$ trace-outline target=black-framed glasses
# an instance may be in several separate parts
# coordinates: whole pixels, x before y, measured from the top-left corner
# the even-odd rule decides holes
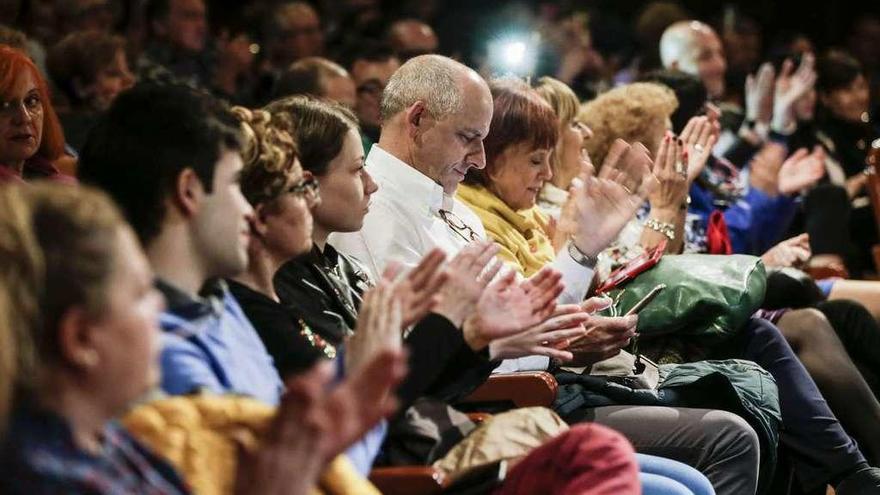
[[[438,213],[442,220],[458,235],[467,242],[476,241],[480,240],[480,236],[459,217],[452,212],[452,211],[439,209]]]
[[[303,198],[310,203],[316,203],[320,198],[319,181],[313,177],[309,177],[298,182],[292,185],[287,189],[287,193]]]

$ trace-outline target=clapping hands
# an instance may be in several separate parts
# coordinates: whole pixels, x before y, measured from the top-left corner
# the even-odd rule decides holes
[[[584,174],[573,182],[568,203],[563,209],[558,228],[569,236],[581,252],[594,257],[609,245],[617,236],[626,223],[634,217],[636,212],[657,184],[656,180],[651,173],[652,161],[647,149],[639,143],[631,145],[618,138],[609,150],[598,177],[594,177]]]

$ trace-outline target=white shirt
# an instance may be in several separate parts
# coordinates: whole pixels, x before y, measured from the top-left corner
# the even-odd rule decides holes
[[[408,267],[415,266],[427,252],[435,247],[441,247],[451,258],[471,241],[456,232],[439,216],[439,210],[451,211],[476,233],[480,239],[485,239],[485,232],[479,218],[462,202],[444,192],[441,186],[414,168],[374,144],[365,161],[366,168],[379,188],[371,197],[370,209],[359,232],[331,234],[328,241],[340,252],[355,257],[366,266],[374,280],[378,280],[382,272],[390,261],[397,261]]]
[[[448,257],[453,257],[470,242],[467,232],[453,230],[439,215],[439,210],[451,211],[481,239],[486,239],[485,231],[478,216],[458,199],[445,193],[440,185],[411,166],[374,144],[365,161],[367,169],[379,187],[371,199],[370,210],[359,233],[332,233],[328,242],[341,252],[360,260],[377,281],[388,262],[397,261],[408,267],[414,267],[427,252],[436,247],[442,248]],[[563,250],[552,265],[563,274],[565,289],[559,298],[559,303],[577,303],[583,300],[593,276],[593,271],[578,264]],[[547,369],[549,358],[535,356],[505,361],[496,371]]]

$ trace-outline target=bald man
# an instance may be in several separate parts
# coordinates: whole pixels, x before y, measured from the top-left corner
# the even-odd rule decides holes
[[[725,75],[727,68],[727,64],[720,38],[712,28],[706,24],[695,20],[675,22],[665,30],[660,41],[660,55],[663,66],[668,69],[676,69],[689,74],[697,76],[701,79],[711,99],[719,99],[725,91]]]
[[[389,29],[388,34],[388,42],[391,46],[402,62],[419,55],[436,53],[439,43],[437,36],[431,26],[417,19],[402,19],[393,23]]]

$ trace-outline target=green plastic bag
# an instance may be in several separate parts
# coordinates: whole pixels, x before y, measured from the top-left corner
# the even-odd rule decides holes
[[[640,312],[637,330],[644,338],[671,334],[699,336],[704,343],[720,342],[736,333],[760,307],[764,299],[766,288],[766,271],[760,258],[746,255],[719,255],[685,254],[681,255],[664,255],[657,265],[639,275],[627,284],[608,293],[616,302],[614,312],[623,315],[657,285],[664,283],[667,287]]]

